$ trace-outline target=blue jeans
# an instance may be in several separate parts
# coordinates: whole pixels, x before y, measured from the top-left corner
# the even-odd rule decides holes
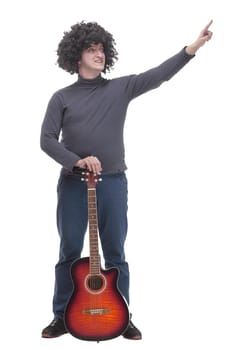
[[[73,285],[70,273],[70,269],[72,262],[76,259],[81,257],[88,220],[87,205],[87,186],[85,182],[81,181],[81,175],[70,173],[61,173],[58,183],[57,189],[58,193],[57,218],[57,224],[60,237],[60,245],[59,260],[55,267],[55,287],[53,301],[53,310],[55,317],[62,318],[64,314],[64,310],[73,290]],[[129,273],[128,264],[125,259],[124,245],[127,233],[127,199],[128,195],[127,186],[127,179],[125,173],[121,173],[110,175],[101,175],[103,181],[98,183],[96,187],[99,235],[105,263],[105,268],[117,267],[119,270],[119,275],[118,288],[129,304]]]

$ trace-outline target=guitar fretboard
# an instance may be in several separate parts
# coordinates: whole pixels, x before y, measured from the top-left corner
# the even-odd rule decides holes
[[[88,188],[88,213],[89,231],[89,235],[90,257],[90,273],[91,275],[95,275],[100,273],[100,259],[98,243],[98,229],[97,210],[96,189],[94,188]]]

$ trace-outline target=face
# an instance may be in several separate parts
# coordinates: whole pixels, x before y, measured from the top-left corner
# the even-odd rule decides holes
[[[105,56],[103,44],[99,43],[100,44],[93,44],[88,48],[83,50],[80,62],[79,63],[79,72],[81,76],[85,78],[85,76],[90,77],[94,77],[101,73],[104,69],[105,65]]]

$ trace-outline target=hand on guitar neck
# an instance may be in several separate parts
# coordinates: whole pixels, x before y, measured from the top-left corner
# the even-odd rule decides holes
[[[89,171],[94,173],[95,174],[100,174],[102,170],[102,168],[101,163],[97,157],[93,156],[89,156],[82,159],[80,159],[76,162],[75,166],[76,166],[83,169],[89,170]]]

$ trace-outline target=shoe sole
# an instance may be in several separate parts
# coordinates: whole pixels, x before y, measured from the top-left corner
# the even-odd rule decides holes
[[[125,339],[134,340],[140,340],[143,338],[141,336],[129,337],[127,337],[123,335],[123,336]]]
[[[52,336],[46,334],[42,334],[41,336],[42,338],[51,339],[56,338],[65,334],[67,334],[67,332],[63,332],[65,333],[58,334],[60,335]]]

